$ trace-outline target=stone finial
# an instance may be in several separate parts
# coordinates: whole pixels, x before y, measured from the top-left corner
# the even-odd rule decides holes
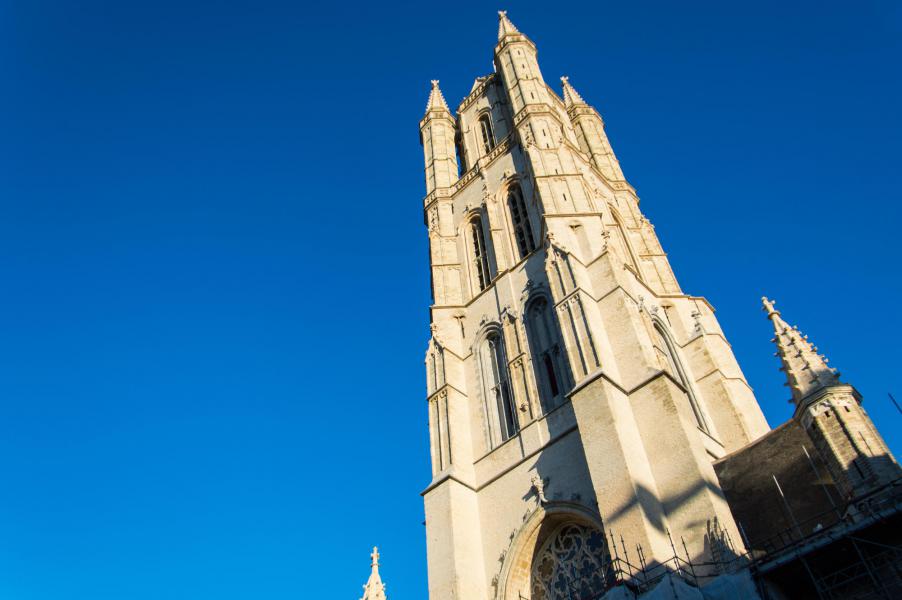
[[[427,113],[434,110],[444,111],[450,113],[450,110],[439,87],[439,80],[431,80],[431,90],[427,101],[426,112]]]
[[[569,82],[569,77],[562,75],[561,80],[563,87],[563,97],[566,107],[569,108],[575,105],[582,105],[586,104],[582,97],[578,93]]]
[[[776,355],[780,357],[782,364],[782,370],[786,373],[788,386],[791,390],[793,402],[797,405],[806,397],[819,390],[840,383],[838,372],[827,365],[828,361],[824,356],[817,353],[817,348],[813,346],[797,327],[791,327],[782,319],[781,314],[775,307],[775,302],[762,296],[763,309],[773,324],[775,335],[773,341],[777,347]]]
[[[505,36],[519,33],[519,31],[512,23],[507,16],[507,11],[498,11],[499,19],[499,23],[498,40],[502,40]]]
[[[380,555],[375,545],[371,554],[371,573],[367,583],[363,586],[364,592],[361,600],[387,600],[385,592],[385,586],[381,580],[379,572],[379,561]]]

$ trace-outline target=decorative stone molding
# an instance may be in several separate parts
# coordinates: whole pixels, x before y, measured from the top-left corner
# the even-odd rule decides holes
[[[816,402],[808,406],[807,410],[802,414],[801,418],[803,426],[810,427],[812,421],[817,418],[832,410],[837,411],[844,408],[852,408],[858,404],[851,395],[834,395]]]

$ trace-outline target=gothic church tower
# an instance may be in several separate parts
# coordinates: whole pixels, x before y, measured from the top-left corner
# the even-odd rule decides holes
[[[650,221],[642,214],[636,192],[626,179],[605,132],[603,119],[564,78],[561,97],[547,85],[538,63],[536,45],[501,12],[493,73],[479,78],[453,115],[434,80],[420,131],[425,157],[425,220],[429,234],[433,300],[427,363],[432,480],[425,492],[430,599],[560,599],[561,586],[577,586],[573,598],[602,585],[590,576],[612,551],[612,536],[630,552],[641,546],[646,563],[662,562],[674,554],[668,533],[682,537],[694,559],[711,555],[705,527],[716,520],[738,547],[740,538],[711,463],[770,430],[706,299],[682,292]]]

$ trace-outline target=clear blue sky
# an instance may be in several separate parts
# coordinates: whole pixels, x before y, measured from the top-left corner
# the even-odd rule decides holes
[[[425,543],[420,492],[429,480],[423,367],[429,297],[421,151],[417,128],[433,77],[454,105],[469,91],[474,77],[490,73],[498,7],[538,43],[543,74],[555,86],[563,73],[602,113],[626,174],[638,190],[685,290],[709,298],[772,425],[791,414],[758,297],[769,293],[864,394],[866,405],[898,455],[902,448],[902,421],[885,396],[891,390],[900,398],[900,188],[902,13],[897,2],[585,2],[546,12],[527,3],[490,4],[253,2],[0,0],[0,552],[0,596],[5,600],[356,599],[367,576],[370,546],[380,544],[391,600],[425,599]]]

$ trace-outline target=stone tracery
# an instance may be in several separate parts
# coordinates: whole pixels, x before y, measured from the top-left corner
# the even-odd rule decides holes
[[[570,600],[574,598],[593,598],[599,596],[607,588],[608,580],[612,573],[610,560],[607,553],[604,535],[600,530],[573,523],[563,526],[553,533],[533,561],[531,580],[531,600]]]

